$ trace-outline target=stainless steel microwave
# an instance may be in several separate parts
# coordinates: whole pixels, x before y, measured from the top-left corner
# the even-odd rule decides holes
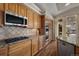
[[[27,26],[27,18],[25,17],[20,16],[7,12],[6,11],[4,16],[5,18],[4,22],[5,20],[5,25],[10,25],[23,26]]]

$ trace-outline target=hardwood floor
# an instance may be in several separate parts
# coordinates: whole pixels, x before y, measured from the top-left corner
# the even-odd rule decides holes
[[[56,41],[52,41],[52,43],[50,45],[50,49],[53,49],[50,51],[51,55],[52,56],[57,56],[57,41],[55,40]]]
[[[57,41],[51,41],[49,44],[40,51],[39,52],[36,56],[57,56]]]

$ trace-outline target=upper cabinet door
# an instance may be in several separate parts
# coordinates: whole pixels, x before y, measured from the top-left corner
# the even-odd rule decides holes
[[[34,13],[34,28],[40,28],[41,26],[41,17],[36,13]]]
[[[5,6],[5,10],[19,15],[22,16],[26,17],[24,16],[26,16],[26,12],[27,10],[26,6],[22,5],[24,4],[12,3],[6,3]]]
[[[13,12],[11,13],[16,13],[17,11],[17,4],[15,3],[9,3],[5,4],[5,10],[8,11]]]
[[[18,4],[18,9],[19,7],[18,12],[19,10],[19,15],[24,16],[25,18],[26,14],[26,10],[27,12],[26,6],[22,5],[23,4]]]
[[[4,4],[2,3],[0,3],[0,11],[4,11]]]
[[[8,3],[5,3],[5,11],[8,11],[9,10],[8,5]]]
[[[4,8],[4,4],[2,3],[0,3],[0,27],[1,27],[5,24],[3,23],[4,21],[3,22],[4,17],[3,19],[4,13],[3,14]]]
[[[2,12],[0,12],[0,26],[1,28],[4,24],[4,22],[3,19],[4,21],[3,15],[4,17],[4,13]]]
[[[10,3],[9,6],[9,10],[12,10],[10,11],[16,13],[17,11],[16,7],[17,9],[17,4],[13,3]]]
[[[34,13],[34,28],[37,28],[37,21],[38,17],[36,13]]]
[[[41,17],[42,16],[38,15],[38,28],[41,28]]]
[[[33,28],[34,22],[33,16],[34,14],[32,10],[28,8],[27,11],[28,23],[28,28]]]

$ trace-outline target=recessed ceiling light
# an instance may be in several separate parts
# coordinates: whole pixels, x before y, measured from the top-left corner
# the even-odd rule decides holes
[[[71,5],[70,4],[70,3],[66,3],[65,6]]]

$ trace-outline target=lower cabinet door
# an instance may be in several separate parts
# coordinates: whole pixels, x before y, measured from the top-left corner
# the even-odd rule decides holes
[[[9,55],[12,56],[24,56],[31,55],[31,40],[25,40],[21,42],[17,42],[13,44],[9,45]]]
[[[38,51],[38,37],[34,37],[32,40],[32,55],[35,55]]]
[[[31,56],[31,40],[28,40],[24,43],[26,44],[25,53],[26,51],[25,55],[27,56]]]
[[[24,49],[26,48],[18,48],[20,49],[16,49],[8,54],[11,56],[24,56],[26,52],[25,51]]]
[[[7,46],[0,48],[0,56],[7,56],[8,52],[8,46]]]
[[[75,48],[76,50],[75,55],[78,56],[79,56],[79,47],[76,46]]]

